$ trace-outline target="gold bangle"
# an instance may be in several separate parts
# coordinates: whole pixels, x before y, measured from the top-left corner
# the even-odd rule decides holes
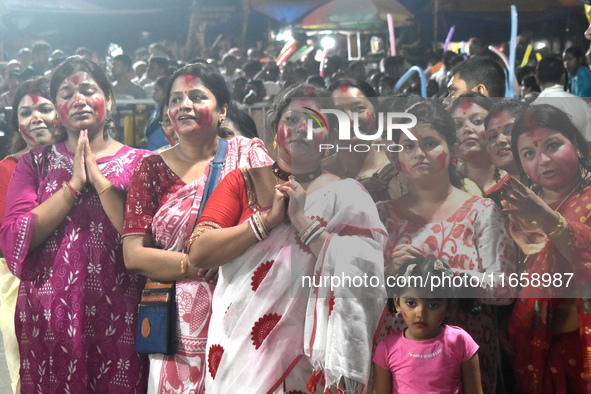
[[[104,188],[100,191],[98,193],[99,196],[103,193],[108,189],[114,186],[111,182],[109,185]]]
[[[185,253],[181,259],[180,264],[180,268],[183,278],[186,278],[186,276],[188,265],[188,254]]]
[[[548,238],[553,240],[558,238],[562,236],[568,229],[568,223],[564,217],[559,213],[558,212],[559,220],[556,226],[552,232],[548,233],[547,234]]]

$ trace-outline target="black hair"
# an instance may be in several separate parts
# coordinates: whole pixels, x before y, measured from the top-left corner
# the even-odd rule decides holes
[[[12,107],[10,125],[13,132],[13,136],[11,142],[10,152],[14,154],[26,148],[27,145],[19,130],[18,113],[18,108],[21,101],[26,95],[34,94],[42,97],[46,99],[51,100],[49,84],[49,80],[44,77],[39,77],[30,79],[20,84],[15,93],[12,103]]]
[[[431,100],[427,100],[421,97],[417,97],[415,102],[411,105],[413,98],[412,96],[408,98],[404,98],[404,104],[407,108],[404,112],[414,115],[417,119],[417,124],[421,123],[429,125],[441,135],[447,143],[450,153],[453,153],[454,147],[457,142],[456,130],[454,122],[450,115],[439,101]],[[457,188],[463,190],[462,176],[454,165],[449,164],[448,168],[450,183]],[[396,128],[393,132],[393,139],[395,143],[399,143],[401,137],[402,131]]]
[[[457,65],[452,69],[451,74],[455,75],[459,74],[459,78],[466,83],[468,90],[471,90],[480,84],[484,85],[488,92],[489,97],[505,97],[505,84],[506,79],[504,70],[493,58],[486,56],[473,56]]]
[[[586,66],[587,64],[586,58],[582,48],[580,46],[576,45],[568,48],[564,51],[564,54],[570,54],[574,56],[575,58],[583,60],[582,61],[582,65]]]
[[[535,92],[541,92],[541,90],[533,74],[529,74],[531,75],[524,76],[522,80],[522,82],[523,86],[530,89]]]
[[[481,311],[481,307],[477,297],[477,289],[468,285],[464,279],[460,280],[454,278],[456,275],[449,265],[437,258],[422,257],[412,259],[407,261],[402,264],[395,278],[390,277],[387,282],[388,286],[389,308],[393,313],[394,302],[393,297],[400,298],[408,288],[412,288],[419,289],[422,298],[439,298],[446,299],[452,302],[456,302],[460,310],[465,313],[473,315],[477,315]],[[468,275],[463,273],[462,277]]]
[[[164,57],[154,56],[149,59],[148,64],[153,63],[157,65],[158,67],[164,69],[162,70],[166,70],[170,67],[169,66],[170,63],[168,59]]]
[[[216,99],[217,103],[217,108],[221,109],[225,104],[229,105],[231,100],[230,92],[224,79],[217,69],[207,64],[201,63],[197,63],[193,64],[189,64],[175,71],[173,75],[171,76],[165,92],[164,103],[169,104],[172,87],[176,79],[180,77],[180,76],[189,75],[199,78],[205,87],[210,90]]]
[[[448,110],[451,115],[455,111],[458,106],[464,103],[469,102],[474,104],[488,111],[492,108],[493,104],[492,99],[481,94],[477,92],[468,91],[462,94],[455,99],[450,106]]]
[[[524,112],[529,106],[529,105],[521,101],[514,99],[502,99],[494,104],[488,113],[484,121],[485,128],[488,129],[488,125],[491,119],[495,116],[501,113],[506,113],[510,114],[514,118],[516,118]]]
[[[248,113],[243,110],[239,109],[233,101],[228,110],[228,112],[226,120],[230,120],[241,133],[245,137],[252,139],[253,138],[258,138],[257,126],[253,119],[250,117]]]
[[[45,41],[38,41],[33,44],[33,45],[31,49],[31,53],[34,55],[43,53],[45,51],[51,51],[51,48],[50,44]]]
[[[255,60],[251,60],[249,61],[243,65],[242,70],[245,74],[253,74],[253,75],[259,72],[262,68],[262,63],[259,61]]]
[[[113,62],[115,61],[119,61],[124,64],[127,68],[129,70],[133,69],[132,68],[133,63],[131,58],[129,55],[123,54],[119,54],[121,55],[118,55],[113,58]]]
[[[324,78],[323,78],[318,75],[311,75],[306,79],[306,83],[315,85],[323,88],[325,87],[325,83]]]
[[[363,81],[359,81],[352,78],[343,78],[334,81],[328,86],[328,91],[332,93],[339,89],[346,88],[355,88],[359,90],[367,98],[374,98],[379,96],[369,83]],[[376,104],[373,105],[376,106]]]
[[[273,134],[277,134],[277,130],[280,118],[285,110],[290,104],[292,99],[303,98],[311,98],[322,99],[323,108],[324,108],[325,100],[331,97],[329,91],[321,87],[311,84],[304,83],[295,85],[283,91],[276,96],[271,105],[267,117],[269,127]]]
[[[57,106],[57,94],[60,86],[66,78],[78,72],[86,72],[92,77],[104,94],[106,100],[110,100],[113,107],[115,103],[111,84],[102,68],[91,60],[80,56],[73,56],[68,58],[58,66],[53,75],[50,82],[50,89],[51,101]],[[106,121],[103,134],[106,141],[109,135],[115,137],[117,131],[108,111],[106,117]],[[56,142],[63,142],[68,137],[58,130],[56,133]]]
[[[549,56],[540,60],[537,65],[535,75],[541,84],[550,83],[561,83],[561,78],[565,75],[566,71],[564,67],[563,61],[559,58],[554,56]]]
[[[578,161],[583,173],[583,178],[586,179],[591,172],[591,155],[588,143],[573,123],[569,115],[558,108],[548,104],[541,104],[537,105],[533,105],[516,118],[512,131],[511,148],[514,159],[520,171],[522,182],[528,186],[532,186],[532,182],[528,178],[521,163],[518,147],[518,141],[520,136],[525,133],[538,127],[542,127],[559,132],[571,142],[575,148],[580,154]],[[588,180],[581,183],[581,190],[591,182]]]

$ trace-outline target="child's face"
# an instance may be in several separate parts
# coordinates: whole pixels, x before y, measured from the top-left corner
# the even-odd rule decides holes
[[[442,324],[446,314],[448,306],[448,300],[444,299],[438,299],[422,298],[417,290],[412,288],[404,291],[400,298],[396,298],[396,310],[401,313],[408,328],[405,334],[406,338],[418,341],[422,341],[430,339],[436,336],[441,332]]]

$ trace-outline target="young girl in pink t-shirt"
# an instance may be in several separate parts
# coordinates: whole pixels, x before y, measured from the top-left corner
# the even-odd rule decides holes
[[[394,304],[397,312],[401,313],[407,327],[404,331],[387,336],[378,344],[373,359],[374,365],[373,394],[410,393],[451,393],[482,394],[482,388],[477,350],[478,346],[467,332],[458,327],[443,324],[447,312],[460,289],[453,287],[454,274],[447,264],[435,258],[417,258],[405,262],[401,267],[396,279]],[[459,303],[462,310],[472,313],[478,309],[476,301],[463,298]],[[430,287],[440,282],[446,285]]]

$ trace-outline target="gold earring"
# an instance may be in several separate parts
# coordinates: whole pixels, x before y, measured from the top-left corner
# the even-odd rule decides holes
[[[275,135],[273,142],[273,147],[276,151],[277,147],[277,135]]]
[[[403,189],[401,184],[401,180],[400,173],[398,173],[397,176],[397,180],[400,196],[404,195],[403,194]]]
[[[324,156],[325,158],[329,157],[330,153],[330,149],[328,148],[327,147],[324,151]]]
[[[583,158],[583,155],[579,148],[577,148],[576,151],[577,155],[579,158]]]

